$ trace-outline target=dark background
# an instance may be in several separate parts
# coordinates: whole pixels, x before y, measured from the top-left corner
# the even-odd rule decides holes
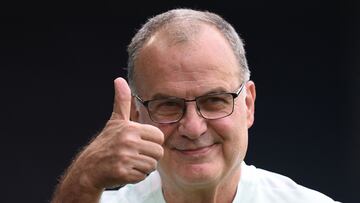
[[[320,191],[341,202],[358,202],[360,161],[360,13],[359,1],[341,1],[329,0],[276,1],[255,0],[241,2],[221,1],[202,3],[179,1],[130,1],[91,2],[35,1],[0,3],[1,20],[0,37],[1,144],[0,148],[1,164],[1,202],[48,202],[59,177],[75,155],[104,125],[112,110],[113,88],[113,79],[124,74],[127,60],[126,47],[131,38],[148,17],[171,8],[188,7],[213,11],[221,15],[232,24],[245,40],[248,59],[253,79],[257,86],[256,121],[250,132],[249,151],[246,159],[247,163],[289,176],[298,183]]]

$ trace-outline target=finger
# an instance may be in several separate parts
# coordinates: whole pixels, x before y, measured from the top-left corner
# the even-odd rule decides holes
[[[147,156],[156,160],[160,160],[163,157],[164,151],[163,147],[161,145],[148,141],[142,141],[141,144],[142,147],[140,148],[138,152],[142,155]]]
[[[143,129],[140,136],[141,136],[141,139],[157,143],[158,144],[162,145],[164,141],[164,135],[162,131],[158,128],[154,126],[146,124],[142,124],[142,129]]]
[[[114,87],[115,91],[114,100],[113,113],[115,113],[119,119],[125,120],[129,120],[130,115],[131,103],[131,92],[129,87],[127,83],[123,78],[120,77],[114,80]]]
[[[143,155],[139,154],[137,159],[135,160],[134,161],[133,165],[133,169],[137,170],[143,173],[148,175],[149,174],[156,169],[157,165],[157,161],[154,159],[150,157]]]
[[[148,174],[141,171],[135,168],[133,168],[126,177],[125,180],[126,184],[131,183],[135,183],[139,182],[143,180],[147,177]]]

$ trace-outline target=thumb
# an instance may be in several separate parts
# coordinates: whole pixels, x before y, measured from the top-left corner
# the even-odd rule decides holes
[[[114,88],[115,92],[114,99],[113,113],[117,114],[117,118],[124,120],[129,120],[130,116],[131,102],[131,92],[129,87],[125,79],[124,79],[120,77],[114,80]]]

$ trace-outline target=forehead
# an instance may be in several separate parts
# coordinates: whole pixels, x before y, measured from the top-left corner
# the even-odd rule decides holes
[[[144,46],[140,52],[138,58],[135,63],[135,81],[138,93],[143,97],[150,99],[155,94],[161,93],[166,94],[170,93],[174,96],[191,97],[200,95],[205,92],[215,88],[220,88],[230,91],[237,87],[240,82],[240,69],[233,52],[230,46],[221,33],[211,26],[203,25],[196,35],[191,36],[184,41],[176,43],[170,38],[166,36],[170,33],[164,32],[158,32],[153,35]]]

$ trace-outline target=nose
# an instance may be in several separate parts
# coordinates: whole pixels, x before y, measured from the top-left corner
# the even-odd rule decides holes
[[[188,138],[189,139],[197,139],[207,131],[207,123],[205,118],[203,118],[197,110],[195,102],[190,102],[186,104],[186,109],[185,113],[182,118],[179,122],[179,128],[178,126],[179,133],[180,135]]]

